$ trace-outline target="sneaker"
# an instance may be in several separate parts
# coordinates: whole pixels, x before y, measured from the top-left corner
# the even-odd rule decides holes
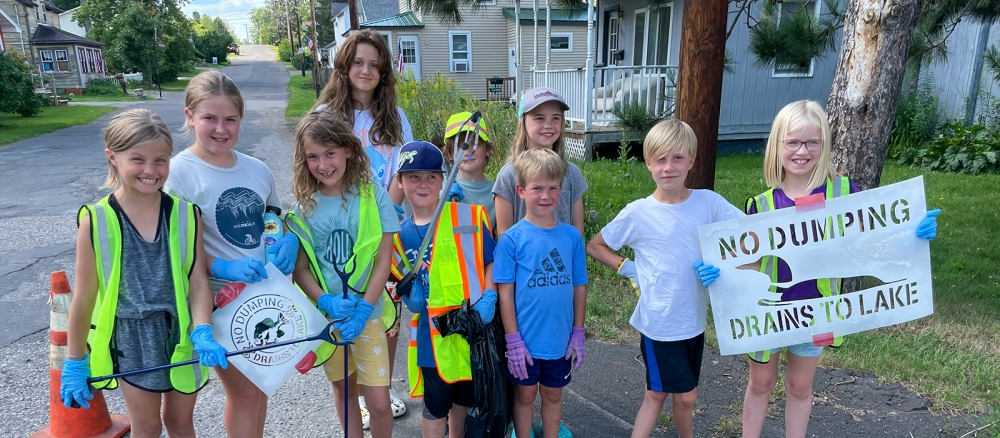
[[[534,429],[533,424],[532,427],[530,431],[530,438],[535,438]],[[511,438],[517,438],[516,432],[513,431],[513,427],[511,425]]]
[[[366,404],[364,396],[359,396],[358,398],[360,407],[363,429],[366,430],[370,429],[370,415],[368,410]]]
[[[405,405],[394,389],[390,388],[390,400],[392,412],[394,418],[401,416],[406,413],[406,407]]]
[[[558,438],[573,438],[573,434],[567,429],[563,423],[560,423],[560,426],[558,434]],[[540,429],[541,427],[544,431],[544,425],[540,422]]]

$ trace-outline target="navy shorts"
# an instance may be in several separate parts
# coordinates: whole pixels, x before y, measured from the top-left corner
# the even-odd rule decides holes
[[[454,403],[468,408],[475,403],[475,389],[471,381],[460,381],[450,384],[446,382],[440,377],[437,368],[420,367],[424,386],[424,402],[423,417],[432,420],[446,418]]]
[[[698,386],[704,347],[704,332],[693,338],[676,341],[656,341],[642,335],[640,342],[640,348],[646,370],[647,390],[669,393],[684,393],[692,391]]]
[[[570,383],[572,367],[570,359],[561,358],[551,360],[533,359],[533,365],[529,364],[526,365],[528,378],[523,380],[515,378],[508,369],[506,372],[508,378],[518,385],[527,386],[533,386],[537,384],[550,388],[562,388]]]

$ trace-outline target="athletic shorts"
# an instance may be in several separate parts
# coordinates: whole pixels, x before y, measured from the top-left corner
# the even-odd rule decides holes
[[[527,386],[533,386],[537,384],[550,388],[561,388],[569,384],[571,380],[571,373],[572,369],[571,360],[562,358],[550,360],[539,359],[535,358],[533,364],[526,364],[528,379],[516,379],[507,368],[506,373],[508,378],[518,385]]]
[[[424,406],[422,414],[424,418],[431,420],[446,418],[453,404],[468,407],[473,405],[475,401],[475,389],[471,380],[457,382],[450,384],[446,382],[440,377],[437,368],[419,367],[423,377],[424,393]]]
[[[692,391],[698,386],[704,347],[704,332],[693,338],[676,341],[655,341],[642,334],[640,342],[640,348],[646,371],[647,390],[669,393],[684,393]]]
[[[791,345],[783,348],[788,349],[788,352],[797,356],[805,358],[809,358],[818,357],[822,353],[823,347],[817,347],[811,342],[806,342],[806,343]],[[770,349],[771,356],[774,356],[780,352],[782,348]]]
[[[369,319],[363,331],[349,347],[350,351],[348,358],[348,375],[356,370],[358,374],[357,379],[358,384],[372,387],[389,386],[390,382],[388,353],[383,321],[381,317],[374,319]],[[336,382],[344,379],[344,347],[338,346],[332,357],[323,364],[324,373],[330,382]],[[335,336],[339,336],[339,331],[334,331]]]

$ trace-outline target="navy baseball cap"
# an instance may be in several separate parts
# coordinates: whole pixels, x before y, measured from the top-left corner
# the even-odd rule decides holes
[[[398,172],[415,172],[420,171],[445,173],[444,160],[443,154],[438,147],[426,141],[420,140],[416,140],[405,144],[402,148],[399,154],[399,161]]]

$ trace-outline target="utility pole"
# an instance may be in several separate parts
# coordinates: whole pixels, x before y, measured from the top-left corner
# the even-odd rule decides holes
[[[358,11],[357,0],[348,0],[348,6],[350,17],[350,31],[356,31],[360,29],[359,25],[358,16]]]
[[[301,19],[298,8],[298,0],[295,0],[295,4],[294,8],[296,16],[296,23],[297,25],[296,32],[298,40],[298,45],[297,45],[300,57],[300,64],[302,78],[306,76],[305,71],[304,58],[304,54],[301,35],[301,25],[302,27]]]
[[[252,44],[249,32],[249,24],[245,24],[245,27],[247,38],[246,40],[247,44]]]
[[[284,4],[285,8],[286,27],[288,38],[290,47],[293,43],[293,42],[290,24],[289,5],[289,0],[285,0]]]
[[[713,189],[715,172],[724,66],[728,0],[700,0],[685,3],[683,11],[678,78],[676,89],[677,103],[676,118],[690,125],[698,139],[697,159],[687,178],[687,188]]]
[[[318,67],[319,69],[319,44],[317,30],[315,6],[315,0],[310,0],[310,12],[312,24],[311,28],[312,32],[313,48],[313,57],[314,59],[312,73],[313,83],[317,99],[319,98],[321,87],[319,80]]]
[[[159,46],[157,28],[158,27],[154,26],[154,62],[156,65],[156,75],[157,85],[159,93],[159,97],[162,101],[162,90],[160,74],[158,60],[158,52]]]

